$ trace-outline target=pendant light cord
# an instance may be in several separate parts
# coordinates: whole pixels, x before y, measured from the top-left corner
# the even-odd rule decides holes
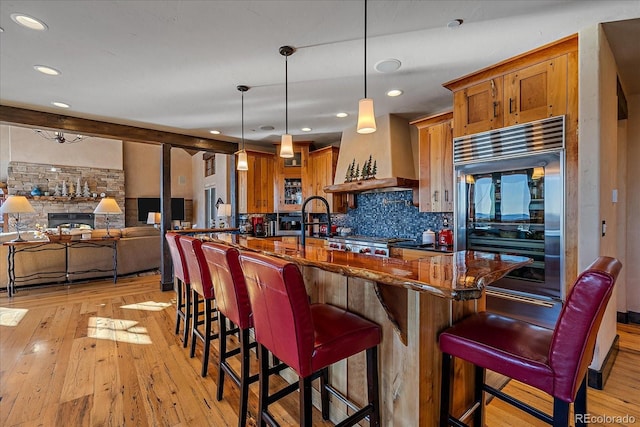
[[[364,98],[367,98],[367,0],[364,0]]]
[[[285,134],[288,134],[288,55],[285,55]]]
[[[242,129],[241,131],[242,143],[242,147],[243,151],[245,149],[244,132],[244,91],[242,91],[241,94],[241,100],[242,98],[241,105],[241,125]]]

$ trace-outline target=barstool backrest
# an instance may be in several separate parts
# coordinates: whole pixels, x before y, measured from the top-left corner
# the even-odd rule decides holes
[[[279,259],[255,253],[241,252],[240,257],[252,309],[256,339],[277,357],[297,372],[310,371],[312,353],[314,346],[314,329],[310,306],[303,279],[299,269],[295,264]]]
[[[188,236],[180,236],[179,242],[183,250],[186,265],[189,273],[190,283],[193,290],[207,299],[213,299],[215,296],[211,281],[211,277],[202,249],[202,242],[198,239]]]
[[[568,402],[573,401],[582,380],[593,357],[597,334],[608,302],[611,296],[614,284],[622,266],[618,259],[601,256],[582,272],[576,281],[562,309],[553,334],[549,356],[549,364],[555,373],[554,396]]]
[[[225,316],[242,329],[246,329],[252,326],[251,308],[244,277],[240,264],[239,257],[239,251],[235,248],[228,246],[211,242],[205,242],[202,246],[203,253],[209,269],[216,297],[217,309]]]
[[[179,243],[180,235],[176,233],[169,232],[165,234],[165,238],[168,244],[172,260],[174,276],[179,279],[188,284],[190,283],[189,274],[185,261],[182,248]]]

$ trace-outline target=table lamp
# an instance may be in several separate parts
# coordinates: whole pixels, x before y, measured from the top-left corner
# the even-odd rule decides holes
[[[121,214],[122,212],[117,203],[115,199],[111,197],[104,197],[100,202],[94,211],[94,214],[106,214],[106,230],[107,232],[105,238],[111,238],[109,230],[109,214]]]
[[[155,228],[158,228],[158,226],[161,222],[161,213],[157,212],[149,212],[148,215],[147,220],[147,224],[153,224]]]
[[[220,204],[218,205],[217,216],[220,218],[227,218],[227,217],[231,216],[231,204]],[[224,228],[225,226],[225,221],[221,219],[220,224],[220,228]]]
[[[16,214],[16,224],[17,238],[12,240],[12,242],[21,242],[26,241],[20,237],[20,213],[27,213],[36,212],[25,196],[10,195],[0,208],[0,214]]]

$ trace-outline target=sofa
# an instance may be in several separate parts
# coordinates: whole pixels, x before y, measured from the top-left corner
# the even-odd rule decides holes
[[[15,284],[17,289],[22,286],[64,282],[65,262],[68,262],[68,282],[94,278],[109,277],[113,276],[113,252],[111,240],[94,244],[86,244],[82,242],[82,234],[91,233],[92,239],[98,239],[106,235],[106,229],[95,230],[75,230],[71,232],[71,239],[74,243],[65,250],[64,245],[52,243],[40,247],[38,252],[20,252],[15,255],[15,270],[16,278],[21,281]],[[110,235],[120,238],[116,241],[117,257],[117,276],[157,269],[161,266],[161,237],[160,230],[149,226],[140,227],[127,227],[120,229],[110,229]],[[0,248],[0,287],[6,288],[8,281],[8,247],[3,244]],[[0,244],[16,238],[16,232],[11,233],[0,233]],[[21,232],[22,239],[44,241],[37,238],[34,231]]]

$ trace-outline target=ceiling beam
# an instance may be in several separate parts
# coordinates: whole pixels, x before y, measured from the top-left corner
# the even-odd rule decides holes
[[[177,147],[192,150],[232,154],[238,150],[238,144],[230,142],[150,129],[99,121],[8,106],[0,105],[0,122],[5,124],[20,125],[37,128],[47,128],[55,130],[70,131],[78,134],[152,144],[169,144],[173,147]]]

